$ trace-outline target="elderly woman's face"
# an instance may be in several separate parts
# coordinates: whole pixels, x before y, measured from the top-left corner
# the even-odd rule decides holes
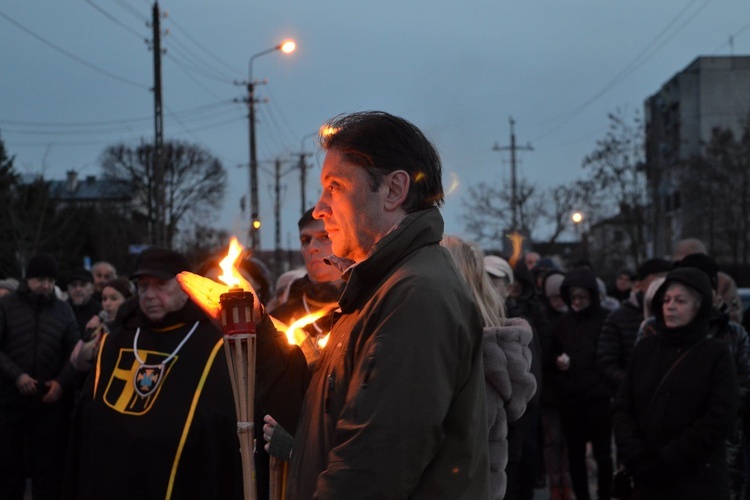
[[[662,308],[665,325],[669,328],[681,327],[690,323],[696,316],[700,308],[701,302],[701,297],[696,291],[679,283],[670,284],[664,295]]]

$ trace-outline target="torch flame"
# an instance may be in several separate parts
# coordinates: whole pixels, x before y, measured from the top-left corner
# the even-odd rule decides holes
[[[226,257],[220,262],[220,266],[224,273],[217,277],[222,281],[231,287],[239,285],[241,281],[241,277],[235,266],[236,262],[242,253],[244,249],[239,243],[236,237],[233,236],[230,240],[230,244]]]
[[[299,345],[306,340],[307,334],[301,329],[319,319],[323,316],[328,313],[328,309],[322,309],[318,311],[307,315],[293,322],[286,331],[286,334],[289,344]]]
[[[523,246],[524,236],[517,232],[514,232],[506,236],[511,240],[513,249],[513,253],[509,260],[509,264],[514,268],[517,261],[521,255],[522,250]]]
[[[449,187],[446,191],[446,196],[448,196],[454,194],[457,190],[460,184],[457,174],[455,172],[451,172],[450,175],[450,183]]]
[[[323,348],[325,347],[328,341],[330,336],[330,332],[329,331],[326,335],[318,340],[318,347],[322,349]]]

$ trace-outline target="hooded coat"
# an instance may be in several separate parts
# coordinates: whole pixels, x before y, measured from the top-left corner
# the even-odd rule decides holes
[[[636,499],[714,499],[729,498],[729,479],[725,458],[725,440],[731,433],[738,402],[736,374],[727,343],[709,336],[712,292],[709,279],[702,271],[690,268],[678,268],[670,273],[654,297],[654,309],[661,334],[643,338],[637,343],[613,406],[613,427],[619,455],[635,477]],[[697,291],[701,297],[700,311],[688,325],[677,328],[666,328],[662,308],[665,291],[673,283],[680,283]]]
[[[485,327],[483,338],[483,352],[488,416],[491,495],[492,500],[499,500],[504,497],[507,485],[507,477],[505,471],[508,460],[508,423],[517,420],[524,414],[527,404],[535,393],[537,388],[535,377],[530,373],[532,353],[529,347],[533,335],[531,328],[526,320],[519,318],[510,318],[503,327]]]
[[[556,386],[563,401],[569,398],[584,399],[610,397],[596,362],[596,351],[602,326],[609,312],[600,306],[598,288],[594,274],[589,269],[579,268],[570,271],[566,276],[560,291],[562,299],[568,306],[569,310],[559,320],[553,332],[553,359],[564,353],[570,357],[570,368],[565,371],[558,370],[555,375]],[[590,305],[582,311],[574,311],[571,307],[570,290],[575,287],[583,288],[590,292],[591,300]]]

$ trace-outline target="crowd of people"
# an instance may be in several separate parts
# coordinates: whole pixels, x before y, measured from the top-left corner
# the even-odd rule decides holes
[[[529,251],[518,257],[483,252],[476,243],[443,233],[441,167],[438,153],[421,131],[406,120],[379,111],[338,116],[321,128],[321,144],[326,154],[321,173],[322,197],[297,223],[304,267],[273,278],[260,259],[244,255],[237,267],[256,293],[257,359],[254,484],[258,499],[271,498],[269,455],[288,463],[285,498],[360,498],[533,499],[536,488],[547,487],[551,500],[630,498],[657,499],[750,498],[750,345],[734,280],[720,270],[700,240],[680,241],[670,259],[653,258],[617,273],[609,290],[586,260],[563,267],[556,258]],[[177,251],[149,247],[137,257],[135,268],[121,277],[107,261],[61,273],[53,256],[41,252],[28,260],[22,279],[0,279],[0,498],[22,499],[30,483],[33,499],[243,498],[243,472],[234,399],[216,306],[227,287],[216,283],[219,256],[194,267]],[[280,327],[317,311],[294,344]],[[209,287],[199,289],[188,273],[194,270]]]

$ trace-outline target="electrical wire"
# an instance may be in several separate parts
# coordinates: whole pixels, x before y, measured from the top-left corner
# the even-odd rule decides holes
[[[165,42],[174,42],[174,45],[169,48],[181,55],[186,61],[186,63],[196,68],[196,71],[201,73],[212,79],[217,80],[223,83],[227,83],[231,84],[235,79],[205,61],[196,55],[181,41],[173,36],[169,36],[165,38]],[[192,64],[187,60],[193,60]]]
[[[737,31],[731,35],[730,34],[730,38],[736,38],[740,36],[742,34],[749,28],[750,28],[750,22],[749,22],[743,26]],[[730,45],[730,41],[725,41],[715,49],[712,52],[712,54],[716,54],[722,49],[726,46]]]
[[[123,0],[114,0],[121,8],[133,16],[137,19],[147,24],[149,23],[148,17],[143,14]],[[145,3],[148,8],[151,7],[147,0]]]
[[[536,143],[558,131],[561,127],[569,122],[610,90],[620,84],[637,69],[644,64],[657,53],[660,48],[670,41],[706,7],[713,0],[707,0],[682,23],[669,34],[669,30],[687,13],[697,0],[690,0],[678,13],[640,52],[601,89],[587,100],[562,116],[554,120],[554,125],[531,141]]]
[[[18,120],[7,120],[0,118],[0,125],[4,125],[24,127],[53,128],[73,129],[78,128],[82,129],[93,128],[99,128],[117,125],[140,124],[138,123],[148,124],[153,121],[153,116],[143,116],[145,117],[128,118],[104,121],[80,122],[50,122]],[[184,120],[188,120],[201,117],[212,117],[218,112],[225,113],[234,109],[234,103],[230,100],[221,99],[217,102],[209,103],[181,110],[175,113]]]
[[[190,34],[188,30],[184,29],[175,21],[173,17],[169,17],[168,21],[172,24],[193,43],[216,62],[225,67],[229,71],[233,73],[236,72],[236,68],[225,62],[223,60],[213,53],[194,38]]]
[[[140,33],[131,28],[111,14],[90,0],[82,0],[88,4],[103,15],[119,26],[138,38],[140,40],[146,40],[146,38]]]
[[[38,34],[29,29],[8,16],[5,12],[0,11],[0,16],[7,21],[26,33],[49,47],[71,59],[101,74],[118,81],[138,88],[144,90],[150,90],[150,87],[117,75],[101,68],[91,63],[62,48]]]

